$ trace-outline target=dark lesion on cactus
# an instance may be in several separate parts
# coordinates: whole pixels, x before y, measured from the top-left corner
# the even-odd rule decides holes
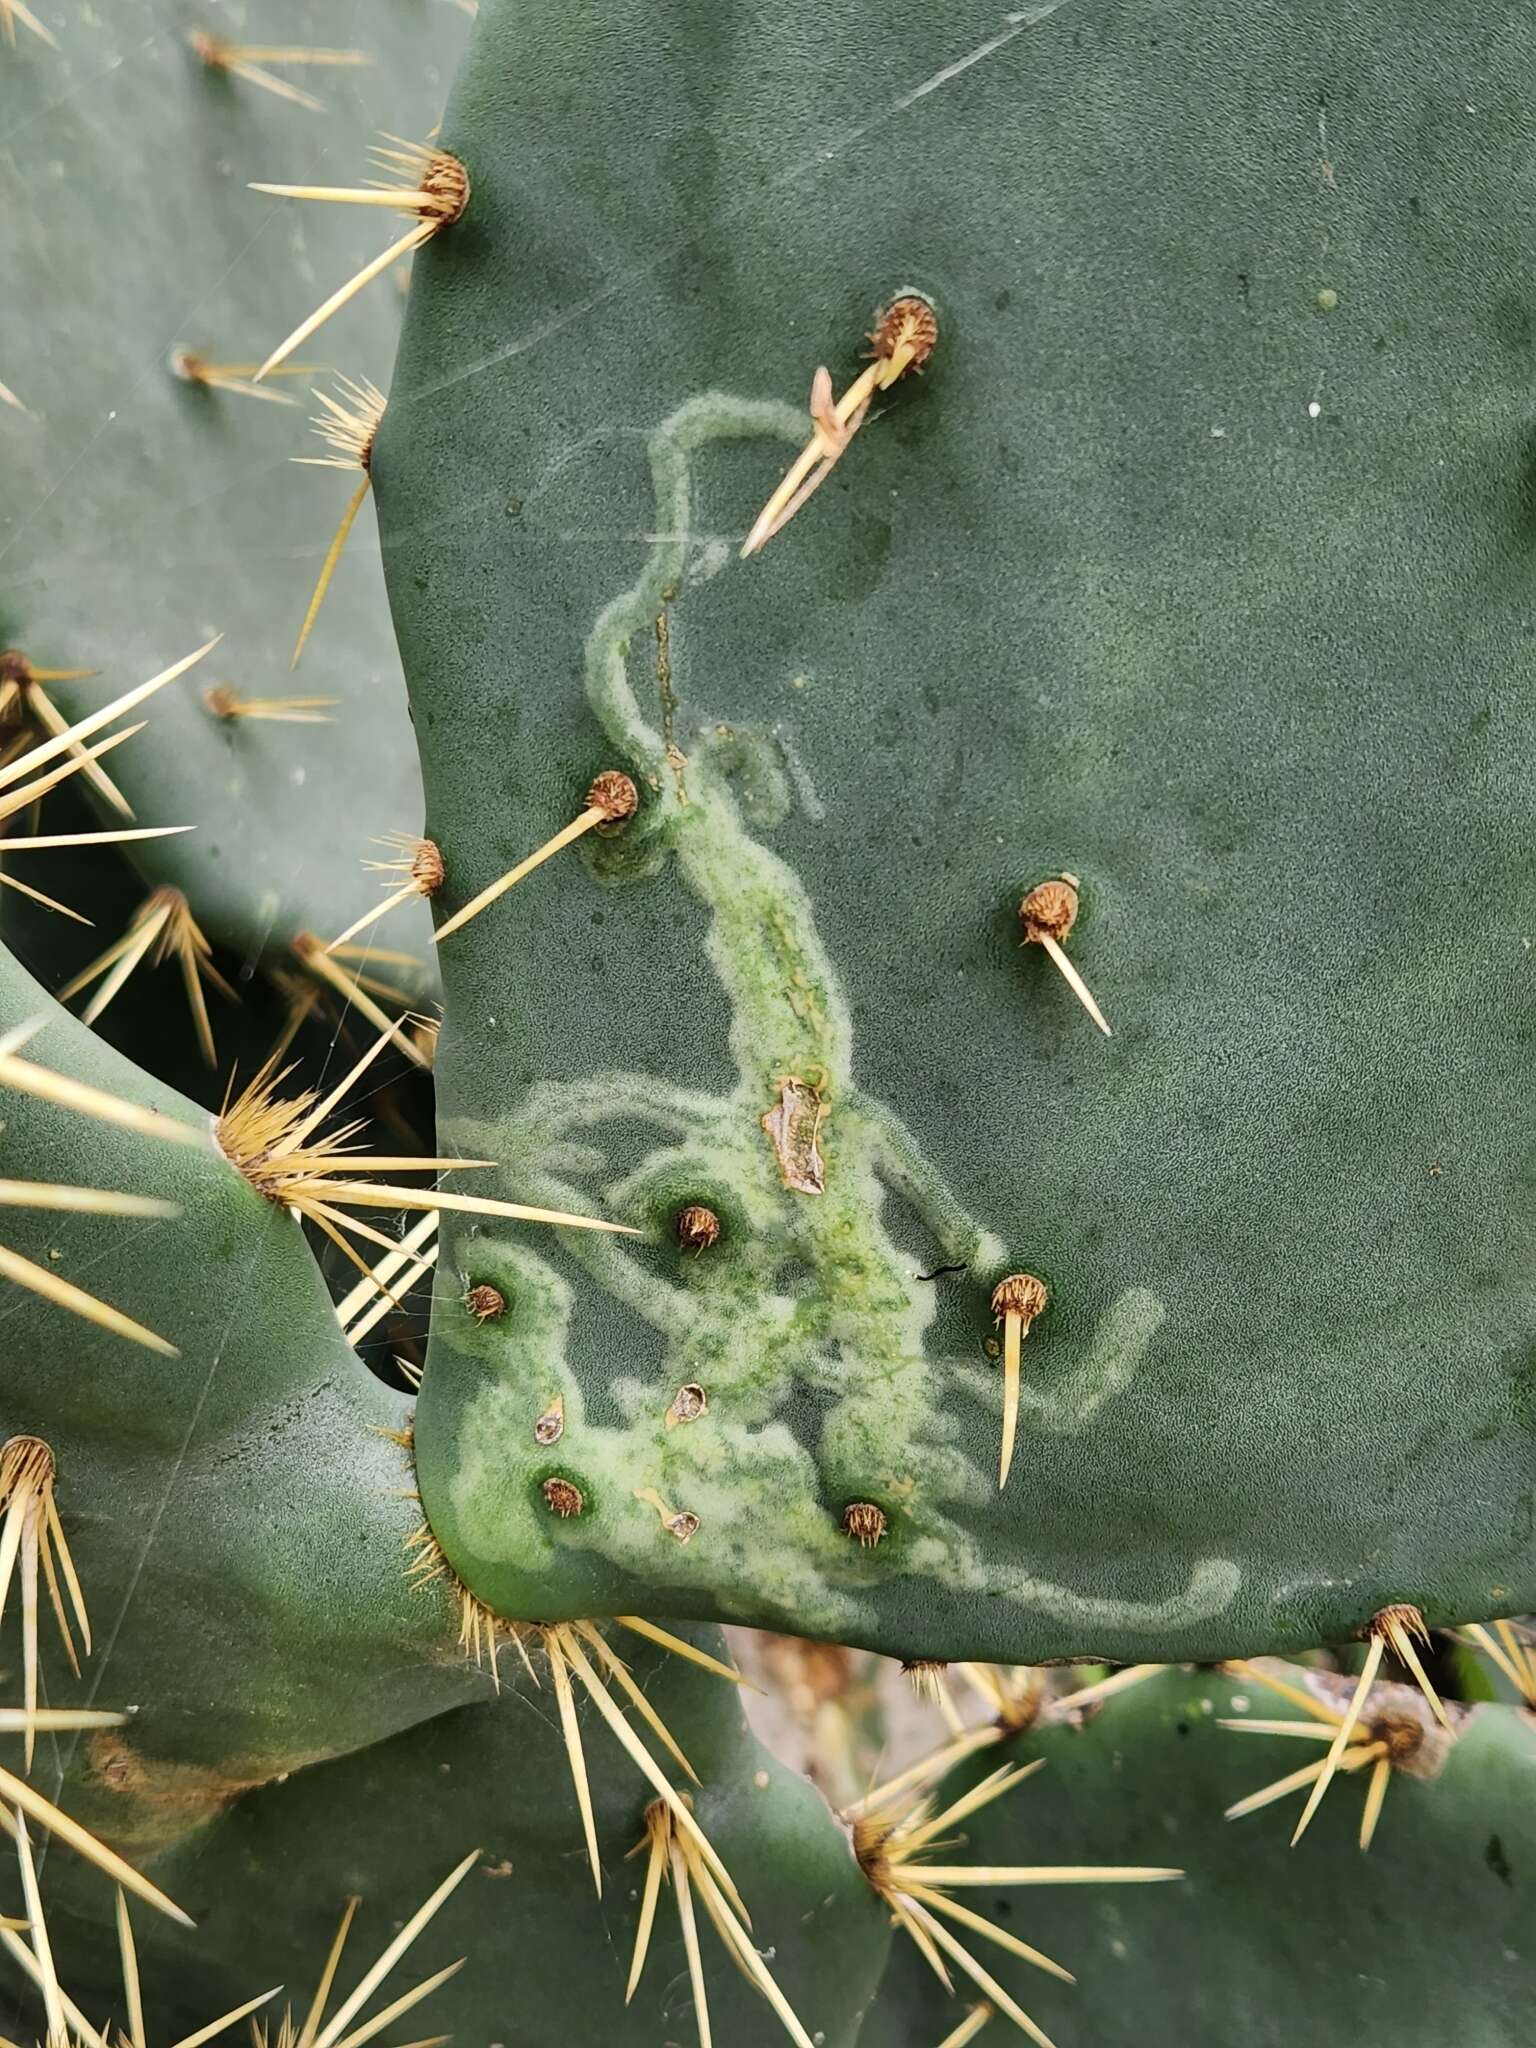
[[[690,1203],[677,1213],[674,1223],[674,1230],[678,1243],[684,1250],[698,1255],[714,1246],[719,1239],[721,1230],[720,1218],[712,1209],[700,1203]]]
[[[883,1509],[876,1504],[866,1501],[857,1501],[846,1506],[842,1514],[840,1524],[842,1531],[865,1549],[876,1548],[888,1533],[888,1519]]]
[[[507,1308],[506,1298],[498,1288],[491,1283],[483,1282],[471,1286],[462,1297],[464,1307],[472,1319],[478,1324],[499,1319],[505,1315]]]
[[[539,1490],[545,1507],[563,1520],[581,1515],[586,1509],[586,1497],[584,1491],[570,1479],[560,1474],[551,1474],[541,1481]]]

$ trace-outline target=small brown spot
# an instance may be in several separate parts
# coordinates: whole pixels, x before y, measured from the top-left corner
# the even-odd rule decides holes
[[[998,1283],[991,1296],[991,1308],[994,1318],[1001,1322],[1007,1316],[1019,1316],[1026,1334],[1033,1321],[1047,1307],[1049,1296],[1044,1283],[1030,1273],[1017,1273],[1008,1276]]]
[[[466,166],[449,152],[433,149],[419,188],[428,198],[430,205],[419,209],[424,218],[432,218],[445,225],[457,221],[465,211],[470,195],[470,180]]]
[[[203,693],[203,701],[207,710],[216,717],[232,720],[240,716],[241,700],[238,693],[232,684],[226,683],[208,686]]]
[[[669,1429],[676,1424],[694,1422],[707,1412],[708,1402],[704,1387],[696,1383],[687,1383],[679,1387],[667,1412],[666,1424]]]
[[[1027,893],[1019,906],[1019,917],[1026,943],[1038,943],[1042,936],[1048,936],[1060,943],[1070,934],[1078,914],[1080,898],[1075,877],[1064,875],[1041,882]]]
[[[480,1283],[470,1288],[463,1298],[463,1303],[470,1316],[478,1323],[498,1319],[505,1314],[507,1304],[504,1296],[496,1287],[488,1283]]]
[[[685,1249],[698,1254],[712,1247],[719,1239],[721,1226],[717,1214],[707,1207],[699,1204],[689,1204],[678,1213],[674,1227],[678,1242]]]
[[[664,1519],[663,1525],[681,1546],[687,1544],[697,1532],[700,1526],[700,1516],[689,1510],[681,1510]]]
[[[639,795],[635,782],[621,771],[609,770],[598,775],[591,784],[586,796],[586,808],[600,810],[608,824],[622,823],[632,817],[638,809]]]
[[[428,897],[435,895],[442,887],[445,879],[445,865],[440,848],[431,839],[423,838],[416,842],[410,865],[410,875],[422,894]]]
[[[763,1113],[760,1122],[773,1144],[785,1184],[790,1190],[817,1196],[825,1192],[825,1164],[819,1149],[819,1132],[828,1110],[820,1092],[796,1076],[782,1078],[780,1100],[775,1107]]]
[[[557,1395],[536,1421],[534,1427],[534,1436],[537,1443],[545,1447],[552,1445],[562,1437],[565,1428],[563,1398]]]
[[[841,1519],[842,1530],[866,1549],[876,1547],[887,1532],[887,1517],[878,1505],[866,1502],[856,1502],[846,1506]]]
[[[935,310],[927,300],[915,294],[907,294],[897,298],[880,314],[869,338],[874,356],[890,358],[904,342],[911,351],[911,367],[920,369],[931,355],[938,339],[938,324]]]
[[[34,674],[32,665],[26,656],[18,650],[8,649],[0,653],[0,684],[13,684],[24,688],[32,683]]]
[[[551,1476],[543,1481],[541,1490],[546,1503],[553,1512],[564,1519],[581,1514],[585,1506],[585,1499],[581,1490],[570,1481],[558,1476]]]

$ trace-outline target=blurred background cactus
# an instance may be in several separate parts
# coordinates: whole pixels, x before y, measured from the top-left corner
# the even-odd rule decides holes
[[[0,228],[11,309],[0,351],[0,1358],[0,2038],[66,2048],[252,2033],[259,2048],[611,2042],[941,2048],[984,2041],[1527,2041],[1536,1995],[1527,1940],[1536,1872],[1536,1305],[1529,1202],[1531,395],[1534,27],[1527,10],[1084,0],[1018,10],[777,0],[378,0],[375,7],[0,0]]]

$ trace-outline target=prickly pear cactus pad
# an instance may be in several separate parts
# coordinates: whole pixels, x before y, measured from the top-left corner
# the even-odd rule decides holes
[[[477,1865],[412,1959],[415,1979],[465,1956],[465,1965],[422,2012],[439,2034],[539,2048],[590,2040],[637,2048],[694,2040],[696,2021],[674,1895],[661,1893],[642,1977],[625,2004],[646,1859],[625,1857],[644,1834],[645,1786],[591,1713],[581,1716],[605,1881],[599,1899],[576,1833],[565,1754],[548,1690],[536,1693],[520,1675],[518,1693],[437,1718],[409,1733],[247,1796],[213,1827],[155,1865],[159,1880],[200,1922],[194,1934],[141,1914],[140,1953],[179,1998],[178,2025],[227,2007],[255,1986],[285,1978],[300,2009],[298,1973],[318,1967],[348,1892],[362,1895],[361,1928],[397,1928],[435,1878],[479,1845]],[[821,1794],[774,1762],[747,1734],[734,1688],[644,1645],[621,1643],[637,1680],[706,1782],[695,1798],[700,1819],[727,1862],[751,1914],[753,1938],[809,2036],[827,2048],[852,2048],[888,1957],[890,1930]],[[698,1913],[708,2013],[715,2040],[766,2048],[788,2038],[761,1995],[730,1962],[701,1906]],[[115,1948],[108,1923],[94,1940],[81,1927],[63,1953],[71,1983],[104,2011],[114,2000]],[[106,1921],[99,1884],[80,1904]]]
[[[1011,1892],[976,1888],[955,1895],[1075,1974],[1066,1986],[978,1939],[968,1945],[1053,2040],[1122,2048],[1156,2037],[1204,2048],[1240,2041],[1334,2043],[1454,2040],[1511,2048],[1528,2041],[1535,1981],[1529,1943],[1535,1851],[1536,1728],[1528,1715],[1493,1705],[1455,1711],[1457,1740],[1428,1737],[1392,1774],[1369,1855],[1358,1849],[1366,1773],[1336,1784],[1295,1854],[1286,1847],[1298,1799],[1228,1822],[1223,1811],[1300,1762],[1317,1762],[1323,1744],[1240,1731],[1256,1719],[1293,1726],[1307,1718],[1250,1677],[1168,1669],[1107,1704],[1087,1727],[1040,1727],[950,1774],[943,1793],[954,1798],[996,1763],[1044,1763],[1025,1785],[966,1821],[966,1861],[990,1867],[1176,1860],[1186,1871],[1176,1907],[1159,1889],[1041,1884]],[[962,1979],[960,2003],[950,2000],[906,1940],[899,1941],[867,2034],[886,2048],[936,2048],[976,1995]],[[981,2036],[986,2046],[1017,2037],[1002,2019]],[[1398,1706],[1412,1716],[1414,1696],[1392,1687]]]
[[[374,471],[386,567],[451,917],[565,826],[595,826],[444,938],[439,1108],[454,1145],[500,1162],[526,1197],[602,1208],[644,1238],[514,1241],[464,1224],[446,1242],[417,1439],[426,1511],[458,1572],[495,1609],[549,1619],[650,1603],[925,1655],[1196,1657],[1346,1638],[1391,1600],[1448,1622],[1536,1601],[1536,1285],[1530,1192],[1531,602],[1536,28],[1528,9],[1085,0],[1005,16],[990,4],[619,0],[603,9],[487,0],[440,138],[472,181],[464,216],[421,251]],[[937,315],[932,356],[882,393],[817,494],[750,560],[737,550],[806,436],[814,372],[851,386],[877,311],[906,293]],[[1016,1447],[998,1487],[1010,1352],[1021,1376]],[[633,817],[587,802],[605,771],[637,785]],[[1050,947],[1080,974],[1114,1035],[1086,1015]],[[479,1321],[460,1297],[485,1282],[505,1312]],[[850,430],[818,396],[823,452]]]
[[[0,1154],[6,1178],[114,1190],[166,1205],[149,1218],[4,1207],[4,1248],[130,1318],[162,1347],[124,1337],[6,1281],[0,1296],[0,1447],[27,1436],[48,1445],[57,1499],[89,1605],[96,1646],[82,1693],[48,1645],[59,1698],[103,1708],[139,1707],[127,1727],[40,1745],[39,1782],[66,1785],[66,1806],[132,1855],[152,1853],[208,1822],[248,1785],[391,1734],[481,1691],[483,1682],[454,1654],[448,1605],[406,1583],[402,1542],[418,1514],[402,1497],[401,1453],[377,1432],[400,1421],[400,1408],[349,1350],[299,1226],[255,1191],[215,1149],[207,1113],[143,1076],[54,1005],[0,948],[0,1018],[47,1020],[26,1046],[27,1061],[150,1112],[193,1136],[191,1143],[138,1134],[8,1088],[0,1090]]]
[[[0,405],[0,644],[39,667],[100,673],[47,687],[76,716],[217,631],[225,637],[208,662],[157,706],[153,727],[109,763],[115,784],[143,822],[198,828],[133,849],[147,880],[182,888],[205,931],[244,956],[280,952],[306,927],[329,939],[376,900],[375,879],[360,867],[379,834],[420,829],[419,779],[366,507],[297,675],[288,666],[307,600],[353,481],[289,461],[325,453],[306,423],[335,371],[387,381],[402,299],[389,279],[353,302],[301,357],[309,372],[251,387],[250,372],[300,315],[388,240],[376,211],[296,206],[248,191],[250,180],[355,183],[380,129],[423,134],[437,118],[467,24],[460,10],[433,0],[389,0],[362,13],[327,0],[166,7],[160,0],[55,0],[35,11],[56,47],[22,30],[0,64],[0,197],[11,321],[0,349],[0,378],[17,403]],[[219,38],[238,64],[247,39],[276,47],[275,58],[236,70],[203,61],[188,37]],[[426,922],[413,907],[391,929],[393,947],[426,942]],[[295,724],[269,707],[299,695],[326,700]],[[211,687],[221,703],[268,708],[218,715],[204,698]],[[312,64],[328,48],[350,62]]]

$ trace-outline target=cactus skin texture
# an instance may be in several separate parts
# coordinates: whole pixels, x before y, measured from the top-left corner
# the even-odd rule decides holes
[[[468,1227],[450,1232],[418,1436],[426,1507],[459,1572],[506,1614],[593,1614],[634,1598],[919,1655],[1206,1657],[1347,1638],[1392,1599],[1447,1623],[1536,1601],[1530,1498],[1536,1413],[1526,990],[1536,896],[1528,853],[1529,254],[1536,29],[1525,9],[1294,6],[1258,21],[1243,0],[1061,6],[1001,28],[994,7],[622,0],[604,12],[487,0],[442,130],[474,181],[470,211],[420,255],[373,480],[449,915],[578,812],[597,770],[624,769],[644,793],[633,822],[564,853],[444,942],[443,1128],[544,1194],[603,1201],[651,1243],[516,1247]],[[941,338],[926,369],[889,392],[813,502],[751,562],[735,546],[807,432],[803,399],[818,362],[851,378],[874,307],[908,285],[937,304]],[[1010,1272],[1039,1276],[1051,1299],[1025,1344],[1018,1448],[1002,1493],[991,1288]],[[1028,889],[1067,870],[1081,883],[1068,949],[1114,1027],[1102,1038],[1015,915]],[[535,1415],[558,1392],[585,1514],[556,1523],[540,1507]],[[824,1194],[789,1188],[763,1123],[789,1092],[824,1165]],[[471,1326],[446,1292],[451,1271],[506,1287],[509,1318]],[[672,1221],[690,1203],[720,1217],[715,1247],[683,1250]],[[879,1543],[850,1542],[839,1517],[860,1501],[887,1517]],[[706,1388],[707,1418],[665,1426],[680,1383]],[[659,1508],[700,1518],[683,1544]]]
[[[288,672],[296,632],[350,482],[288,461],[324,452],[305,422],[330,374],[285,378],[268,387],[302,401],[286,406],[183,382],[167,364],[177,343],[222,363],[256,362],[304,310],[315,279],[341,279],[387,240],[372,210],[292,207],[248,192],[247,180],[354,176],[381,128],[415,134],[436,121],[467,22],[455,7],[388,4],[366,13],[278,0],[250,18],[216,0],[186,11],[143,0],[96,8],[59,0],[49,11],[59,47],[23,46],[0,62],[0,123],[12,146],[0,170],[8,298],[17,315],[0,374],[30,409],[0,408],[0,648],[19,647],[38,665],[99,669],[99,679],[55,686],[59,703],[77,716],[216,631],[224,643],[158,707],[152,729],[112,758],[110,771],[144,823],[196,824],[197,831],[132,848],[146,883],[180,886],[206,932],[246,956],[283,954],[296,931],[332,936],[376,901],[375,879],[360,868],[378,834],[420,827],[420,782],[366,509],[298,673]],[[290,70],[284,75],[327,103],[322,115],[205,67],[185,43],[186,30],[300,46],[352,44],[376,60],[362,68]],[[399,327],[400,293],[388,285],[353,302],[302,360],[384,379]],[[228,681],[244,699],[316,694],[340,699],[320,726],[219,720],[204,707],[204,688]],[[414,905],[391,928],[390,946],[422,949],[427,925]]]
[[[1536,1722],[1510,1707],[1477,1706],[1433,1778],[1394,1771],[1370,1854],[1358,1850],[1363,1780],[1337,1782],[1295,1853],[1287,1849],[1295,1799],[1229,1824],[1223,1808],[1309,1757],[1318,1744],[1225,1731],[1219,1718],[1296,1719],[1295,1710],[1246,1677],[1169,1668],[1108,1703],[1083,1729],[1060,1725],[1029,1732],[952,1773],[943,1790],[955,1797],[986,1768],[1044,1758],[1045,1766],[1020,1791],[967,1821],[965,1860],[978,1864],[1178,1861],[1187,1872],[1176,1911],[1157,1890],[1063,1886],[960,1896],[995,1919],[998,1900],[1012,1899],[1006,1929],[1072,1970],[1078,1983],[1063,1986],[979,1941],[969,1944],[1053,2039],[1124,2048],[1163,2031],[1190,2048],[1220,2048],[1230,2041],[1336,2043],[1454,2040],[1511,2048],[1528,2041],[1536,1981],[1528,1942],[1536,1864]],[[903,1941],[865,2033],[884,2048],[935,2048],[961,2013]],[[1018,2038],[998,2020],[981,2040]]]
[[[401,1543],[419,1516],[402,1498],[401,1454],[375,1432],[400,1422],[400,1407],[348,1349],[299,1226],[265,1200],[215,1152],[133,1134],[6,1090],[0,1128],[6,1177],[124,1190],[178,1202],[179,1218],[149,1222],[6,1208],[0,1236],[13,1249],[177,1343],[179,1356],[163,1357],[6,1285],[0,1438],[36,1434],[55,1452],[60,1503],[95,1622],[97,1653],[85,1673],[101,1704],[141,1706],[130,1726],[93,1741],[60,1739],[69,1808],[132,1855],[152,1854],[206,1823],[245,1787],[391,1734],[478,1693],[478,1677],[454,1655],[451,1607],[436,1593],[406,1586]],[[0,949],[0,1017],[50,1019],[26,1048],[27,1059],[205,1130],[207,1114],[141,1074],[66,1015]],[[60,1698],[79,1701],[59,1658]]]
[[[346,1892],[363,1894],[365,1924],[392,1929],[417,1904],[424,1874],[448,1868],[478,1842],[481,1863],[418,1951],[415,1979],[465,1954],[468,1965],[422,2009],[433,2030],[467,2042],[501,2040],[532,2048],[596,2040],[634,2048],[694,2040],[694,2022],[675,1904],[664,1890],[645,1972],[630,2006],[623,2002],[644,1859],[624,1860],[640,1833],[645,1788],[591,1713],[581,1720],[604,1866],[604,1899],[597,1900],[574,1822],[565,1757],[549,1691],[534,1694],[520,1675],[518,1693],[442,1716],[399,1737],[249,1796],[223,1820],[155,1867],[200,1923],[195,1934],[145,1922],[139,1946],[150,1949],[156,1981],[175,1988],[186,2022],[229,2005],[253,1982],[291,1977],[323,1955]],[[706,1783],[695,1797],[699,1818],[737,1879],[778,1984],[823,2048],[852,2048],[888,1957],[889,1930],[820,1794],[777,1764],[747,1733],[733,1687],[631,1639],[614,1640]],[[702,1940],[714,2040],[767,2048],[787,2037],[703,1923]],[[94,1954],[104,2010],[114,1982],[111,1949],[82,1935],[75,1947],[75,1979],[88,1984]],[[715,1631],[688,1631],[712,1655],[724,1650]]]

